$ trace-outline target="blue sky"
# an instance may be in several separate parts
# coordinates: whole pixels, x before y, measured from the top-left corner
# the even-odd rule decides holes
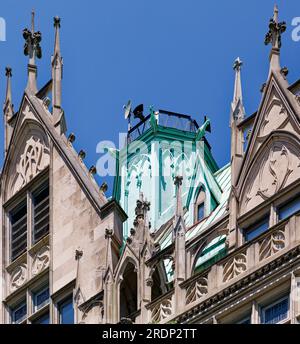
[[[217,163],[221,166],[229,162],[230,133],[228,125],[234,78],[232,66],[235,57],[240,56],[244,63],[242,74],[244,100],[247,116],[257,109],[261,98],[260,87],[267,79],[270,47],[264,46],[264,36],[268,29],[268,22],[273,13],[274,0],[257,1],[217,0],[202,1],[198,0],[108,0],[79,0],[23,1],[12,0],[1,3],[0,16],[6,20],[7,42],[0,42],[0,94],[4,100],[5,88],[4,67],[9,64],[13,70],[13,98],[16,110],[18,109],[27,78],[27,59],[23,54],[22,29],[30,26],[30,13],[33,7],[36,12],[36,29],[42,32],[43,59],[38,61],[38,86],[42,87],[51,77],[50,61],[54,42],[53,15],[61,16],[61,47],[64,60],[63,101],[69,132],[74,132],[76,136],[75,148],[87,151],[86,163],[89,167],[97,162],[96,144],[102,140],[110,140],[118,143],[118,133],[126,131],[127,125],[123,115],[123,106],[130,98],[134,105],[144,103],[147,109],[149,106],[192,115],[201,124],[205,114],[212,120],[212,134],[207,136]],[[283,37],[281,64],[288,67],[290,71],[288,78],[291,83],[300,78],[300,42],[294,42],[291,37],[293,17],[300,17],[299,0],[278,1],[280,19],[287,21],[287,30]],[[1,127],[1,152],[3,149],[3,128]]]

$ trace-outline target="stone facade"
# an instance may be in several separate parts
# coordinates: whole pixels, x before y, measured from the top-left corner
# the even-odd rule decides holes
[[[104,193],[105,187],[98,187],[93,176],[94,168],[87,169],[83,161],[84,151],[77,153],[72,146],[75,135],[66,136],[66,122],[61,105],[62,60],[59,42],[60,19],[55,17],[55,49],[52,61],[52,78],[41,90],[37,90],[35,58],[40,56],[40,34],[27,30],[24,35],[29,56],[28,83],[18,112],[14,112],[11,93],[11,68],[6,68],[7,89],[4,107],[5,129],[5,159],[1,175],[1,279],[0,321],[4,323],[66,322],[70,314],[75,323],[248,323],[300,323],[300,313],[300,82],[288,85],[286,68],[280,68],[281,35],[285,30],[285,22],[278,22],[278,11],[275,6],[265,43],[271,43],[270,69],[257,112],[247,118],[243,104],[241,77],[242,62],[238,58],[234,64],[235,77],[234,94],[230,111],[231,145],[231,162],[220,169],[215,162],[204,134],[211,129],[208,118],[200,128],[191,117],[151,108],[148,116],[139,115],[139,123],[128,131],[128,145],[123,151],[115,152],[117,171],[112,199],[107,199]],[[46,95],[52,92],[52,108]]]

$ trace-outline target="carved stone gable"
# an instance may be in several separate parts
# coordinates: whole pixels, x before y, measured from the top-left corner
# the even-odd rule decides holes
[[[47,166],[49,165],[49,148],[44,145],[40,138],[36,138],[32,135],[26,142],[23,153],[21,155],[19,161],[16,166],[17,177],[13,186],[13,195],[37,175],[41,171]]]
[[[266,144],[266,147],[255,162],[253,168],[251,168],[246,179],[245,188],[242,194],[241,213],[242,214],[252,209],[256,206],[299,178],[300,174],[300,149],[299,145],[291,140],[286,141],[273,139]]]
[[[268,135],[274,130],[281,128],[283,128],[288,120],[288,116],[287,111],[285,107],[281,102],[277,95],[273,93],[272,98],[272,99],[267,109],[266,108],[266,113],[261,126],[258,136],[259,141],[261,141],[265,139],[267,135]]]

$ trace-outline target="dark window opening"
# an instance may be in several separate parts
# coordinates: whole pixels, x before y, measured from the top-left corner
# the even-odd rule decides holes
[[[265,232],[269,229],[269,215],[268,215],[258,222],[250,226],[246,229],[245,230],[245,238],[246,242],[250,241],[254,239],[260,235]]]
[[[197,220],[200,221],[203,219],[204,219],[205,215],[205,206],[204,202],[200,204],[197,207]]]
[[[24,301],[20,303],[11,310],[11,319],[12,323],[16,324],[20,323],[26,319],[27,315],[27,306],[26,301]]]
[[[33,194],[34,217],[33,239],[33,243],[35,243],[49,233],[49,187],[48,182],[35,192]]]
[[[69,297],[58,304],[59,318],[59,323],[62,324],[74,324],[74,316],[73,299],[71,295],[70,297]]]
[[[282,299],[270,306],[268,306],[262,309],[262,322],[265,324],[275,324],[280,322],[288,318],[289,306],[289,298],[287,297],[283,299]]]
[[[27,250],[27,206],[26,201],[10,213],[11,229],[11,260],[14,260]]]
[[[282,206],[278,209],[279,220],[281,220],[285,219],[299,211],[300,211],[300,197],[298,197],[296,198]]]
[[[129,316],[137,311],[137,274],[135,271],[135,267],[132,263],[128,263],[125,270],[123,274],[123,280],[120,286],[120,319],[131,317]]]
[[[33,294],[34,310],[35,311],[39,310],[40,309],[44,306],[49,303],[49,286],[38,291]]]

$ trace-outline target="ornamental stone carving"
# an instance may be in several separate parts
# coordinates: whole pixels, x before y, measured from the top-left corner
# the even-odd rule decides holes
[[[283,249],[285,246],[285,230],[283,229],[281,230],[277,230],[272,233],[263,240],[260,242],[259,251],[259,257],[260,261],[265,259],[269,257]]]
[[[287,120],[288,120],[288,116],[286,108],[282,105],[281,101],[274,95],[272,100],[268,108],[267,107],[266,115],[263,122],[259,132],[258,140],[260,141],[266,137],[268,135],[274,130],[284,126],[285,125]]]
[[[189,304],[197,300],[201,299],[204,295],[208,293],[208,282],[207,277],[201,277],[190,285],[187,289],[186,294],[186,304]]]
[[[38,274],[48,267],[49,265],[50,257],[50,253],[49,246],[44,246],[35,254],[32,265],[32,276],[34,276]]]
[[[228,261],[224,266],[223,273],[223,282],[226,282],[246,271],[247,267],[247,258],[245,253],[239,253]]]
[[[18,266],[12,271],[10,281],[10,291],[12,292],[16,290],[20,287],[26,282],[27,278],[27,265],[24,263]]]
[[[300,149],[290,142],[281,142],[271,141],[268,145],[269,150],[266,151],[258,161],[255,168],[250,171],[247,178],[246,185],[241,204],[241,214],[242,214],[252,209],[265,200],[266,200],[300,177]]]
[[[151,319],[153,323],[157,323],[172,315],[172,296],[170,296],[164,299],[153,308],[151,314]]]
[[[37,175],[41,171],[47,166],[49,165],[50,158],[49,155],[49,148],[40,140],[42,139],[32,136],[26,141],[24,150],[20,157],[19,161],[16,166],[16,172],[17,176],[13,185],[13,195]]]

